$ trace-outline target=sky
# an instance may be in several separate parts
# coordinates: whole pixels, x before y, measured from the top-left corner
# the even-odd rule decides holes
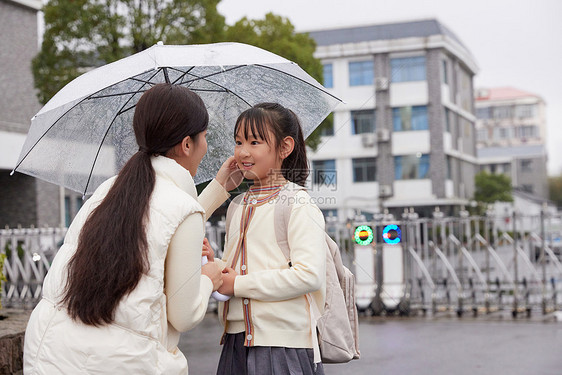
[[[548,166],[549,175],[562,175],[562,21],[562,1],[556,0],[388,0],[222,0],[217,8],[230,25],[245,16],[251,19],[261,19],[268,12],[287,17],[299,32],[423,19],[436,18],[454,32],[473,55],[479,67],[479,71],[474,78],[475,88],[509,86],[541,96],[546,101]]]

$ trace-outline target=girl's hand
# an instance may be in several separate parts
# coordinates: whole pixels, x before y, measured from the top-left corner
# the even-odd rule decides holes
[[[202,256],[206,256],[209,262],[213,262],[214,260],[214,252],[207,238],[204,238],[203,244],[202,255]]]
[[[213,291],[215,291],[219,289],[223,283],[221,272],[219,266],[214,262],[210,262],[201,267],[201,271],[202,275],[209,277],[213,284]]]
[[[238,275],[236,271],[229,267],[225,267],[222,272],[222,281],[223,281],[222,285],[218,290],[218,292],[224,295],[230,296],[234,296],[234,285],[235,279]]]
[[[228,191],[232,190],[239,186],[243,179],[243,175],[238,166],[233,155],[225,161],[217,173],[216,180]]]

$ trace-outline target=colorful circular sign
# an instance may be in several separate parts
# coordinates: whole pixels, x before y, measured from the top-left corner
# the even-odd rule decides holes
[[[372,243],[374,237],[372,228],[370,226],[362,225],[363,226],[358,226],[355,231],[354,238],[357,244],[362,245],[368,245]]]
[[[389,244],[397,244],[401,242],[401,232],[400,228],[396,225],[395,224],[391,224],[386,226],[385,226],[382,233],[383,241]]]

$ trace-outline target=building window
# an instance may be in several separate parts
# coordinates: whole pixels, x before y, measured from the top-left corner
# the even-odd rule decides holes
[[[337,176],[335,162],[334,158],[329,160],[314,160],[312,163],[313,174],[312,178],[315,185],[336,185],[337,181]]]
[[[519,105],[515,107],[516,117],[521,118],[531,118],[535,116],[535,110],[536,106],[534,105]]]
[[[324,87],[329,88],[333,88],[333,66],[330,62],[330,64],[324,64],[323,67]]]
[[[498,106],[493,108],[493,118],[496,119],[504,119],[511,118],[512,116],[512,108],[509,106]]]
[[[393,127],[394,131],[407,131],[426,130],[428,129],[427,108],[426,106],[410,106],[406,107],[401,107],[393,108]]]
[[[520,161],[521,171],[524,172],[531,172],[533,171],[532,166],[532,160],[530,159],[523,159],[521,160]]]
[[[374,79],[374,60],[367,60],[365,61],[361,61],[349,62],[349,86],[373,85]]]
[[[70,196],[65,196],[64,201],[65,222],[65,226],[68,227],[70,226],[72,220],[71,201],[71,200]]]
[[[353,182],[367,182],[376,180],[376,158],[358,158],[352,159],[353,169]]]
[[[391,82],[398,82],[421,81],[426,80],[426,71],[425,56],[418,56],[416,57],[398,58],[394,58],[390,60],[391,66]]]
[[[450,111],[448,108],[444,107],[444,119],[445,131],[450,133],[451,132],[450,121]]]
[[[321,209],[321,211],[323,214],[325,218],[331,217],[336,218],[337,218],[338,214],[338,210],[336,209]]]
[[[448,84],[448,72],[447,65],[448,67],[447,61],[448,60],[444,59],[442,61],[442,80],[444,84]]]
[[[490,119],[491,115],[490,107],[484,107],[482,108],[477,108],[476,110],[476,114],[477,118],[484,120]]]
[[[482,128],[477,130],[477,141],[480,142],[486,142],[488,139],[488,131],[486,128]]]
[[[452,178],[452,158],[451,156],[447,156],[446,159],[446,168],[447,166],[446,175],[446,179],[451,180]]]
[[[415,155],[394,156],[395,170],[395,180],[420,179],[428,178],[427,177],[429,169],[429,154],[423,154],[419,153]]]
[[[371,222],[369,221],[373,221],[374,217],[374,213],[366,211],[360,210],[359,212],[359,216],[366,221]]]
[[[503,127],[498,127],[494,128],[494,139],[497,140],[503,140],[511,138],[511,128]]]
[[[334,134],[334,124],[333,119],[327,123],[322,123],[320,127],[320,135],[323,136],[333,136]]]
[[[84,201],[82,198],[83,197],[76,197],[76,213],[78,213],[78,211],[82,208]]]
[[[511,171],[511,164],[509,163],[504,163],[503,166],[503,173],[507,175],[510,175]]]
[[[524,184],[522,185],[521,186],[522,190],[528,193],[529,193],[533,194],[534,192],[533,186],[528,184]]]
[[[517,135],[515,135],[519,138],[526,139],[536,137],[538,137],[538,129],[536,126],[532,125],[524,125],[526,126],[521,126],[516,128]]]
[[[363,110],[361,111],[352,111],[351,114],[352,130],[352,134],[375,133],[375,110]]]

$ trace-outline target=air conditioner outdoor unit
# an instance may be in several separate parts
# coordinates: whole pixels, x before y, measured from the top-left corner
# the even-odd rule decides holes
[[[389,85],[389,81],[388,78],[384,77],[377,77],[375,81],[375,87],[377,91],[381,91],[388,90]]]
[[[376,143],[376,135],[373,133],[363,133],[361,136],[363,146],[366,147],[373,147]]]
[[[392,187],[389,185],[379,185],[379,197],[388,197],[392,195]]]
[[[390,132],[388,129],[384,129],[384,128],[382,129],[377,129],[377,140],[380,142],[386,142],[390,140]]]

